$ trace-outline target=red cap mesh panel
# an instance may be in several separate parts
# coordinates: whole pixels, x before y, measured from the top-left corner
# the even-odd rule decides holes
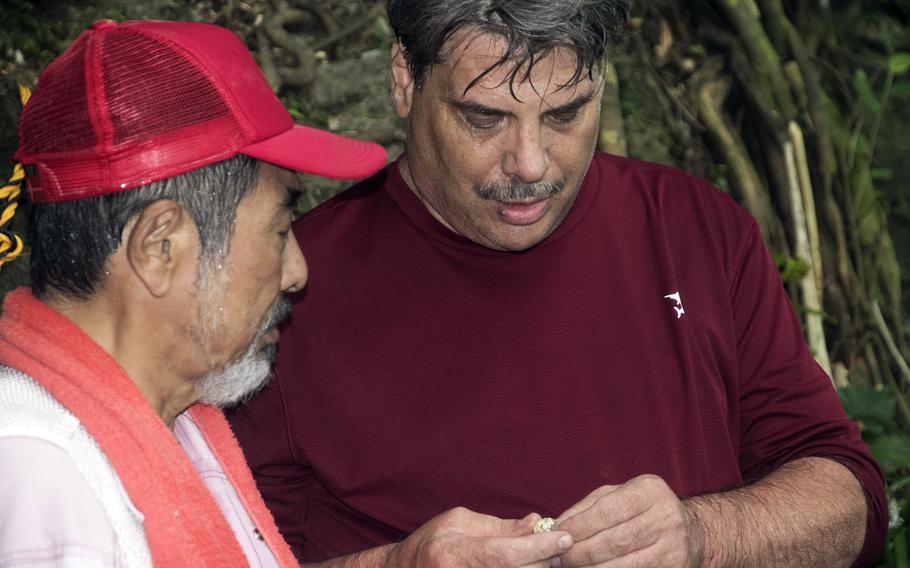
[[[76,152],[91,152],[96,144],[96,137],[88,114],[85,79],[84,56],[90,38],[86,33],[76,41],[70,50],[48,67],[41,77],[31,104],[26,106],[20,121],[20,146],[22,151],[33,154]]]
[[[42,75],[42,84],[26,107],[20,127],[21,145],[16,158],[35,167],[35,175],[29,177],[30,196],[34,202],[63,201],[129,189],[161,180],[228,158],[250,143],[252,135],[245,132],[211,79],[194,65],[195,58],[178,45],[137,27],[91,29]]]
[[[102,64],[107,110],[113,130],[113,144],[118,145],[147,140],[161,135],[213,121],[228,119],[233,120],[233,115],[209,79],[170,46],[157,39],[138,34],[129,29],[113,30],[105,35]],[[220,149],[227,145],[242,145],[245,140],[239,125],[232,139],[216,141]]]

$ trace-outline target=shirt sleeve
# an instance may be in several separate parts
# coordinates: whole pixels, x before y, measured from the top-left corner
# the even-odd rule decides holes
[[[784,289],[776,266],[762,243],[759,230],[754,223],[737,260],[731,283],[739,365],[740,411],[740,462],[744,480],[753,483],[787,462],[804,457],[823,457],[834,460],[848,468],[860,482],[866,498],[868,511],[865,544],[855,566],[870,566],[880,554],[887,531],[887,501],[882,472],[863,443],[857,425],[846,416],[830,379],[812,358],[804,341],[801,328]]]
[[[36,438],[11,436],[0,438],[0,558],[0,566],[9,567],[26,566],[33,568],[66,566],[95,567],[121,566],[115,534],[104,510],[85,479],[64,449],[52,443]]]

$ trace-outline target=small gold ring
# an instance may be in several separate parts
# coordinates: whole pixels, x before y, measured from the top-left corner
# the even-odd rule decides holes
[[[553,518],[547,517],[543,517],[536,523],[533,529],[533,533],[537,534],[538,533],[553,532],[556,528],[556,522]]]

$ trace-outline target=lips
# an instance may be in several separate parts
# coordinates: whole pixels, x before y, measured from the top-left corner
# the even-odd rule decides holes
[[[530,225],[537,222],[545,215],[549,208],[550,204],[550,198],[532,202],[497,202],[497,214],[504,222],[511,225],[520,226]]]
[[[263,337],[263,342],[269,344],[274,344],[278,342],[280,336],[279,332],[277,328],[271,328]]]

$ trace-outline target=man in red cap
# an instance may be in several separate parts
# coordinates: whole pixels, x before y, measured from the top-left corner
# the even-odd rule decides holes
[[[297,565],[258,494],[241,453],[219,409],[248,396],[266,381],[278,338],[277,325],[289,312],[285,293],[302,289],[308,270],[296,240],[289,236],[292,198],[297,189],[296,171],[338,178],[360,178],[374,172],[386,163],[383,148],[294,124],[240,40],[228,30],[197,23],[103,21],[84,33],[45,70],[20,119],[18,160],[26,167],[30,199],[31,290],[18,289],[6,296],[0,330],[0,565],[92,566],[290,566]]]

